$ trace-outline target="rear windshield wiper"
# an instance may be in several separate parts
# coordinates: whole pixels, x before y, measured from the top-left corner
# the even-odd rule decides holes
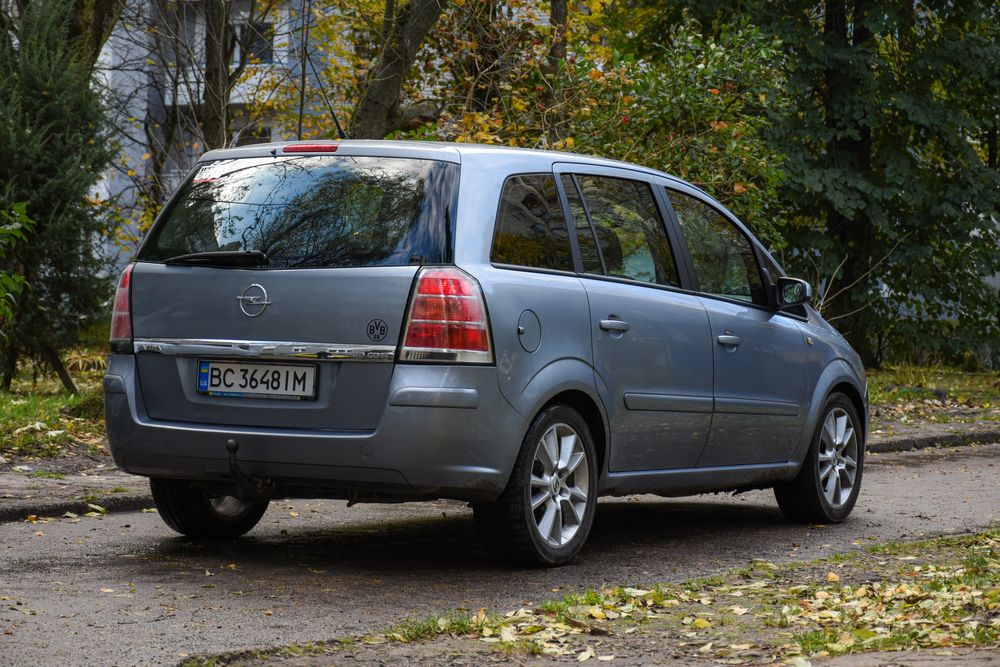
[[[258,249],[250,251],[210,251],[178,255],[164,260],[164,264],[186,264],[220,266],[259,266],[267,263],[268,259],[267,255]]]

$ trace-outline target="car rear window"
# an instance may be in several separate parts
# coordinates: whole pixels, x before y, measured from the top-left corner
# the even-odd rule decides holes
[[[242,158],[207,162],[191,177],[151,231],[136,257],[141,260],[162,261],[184,254],[219,251],[262,251],[269,257],[265,268],[309,268],[387,266],[451,262],[453,233],[451,209],[458,178],[459,165],[432,160],[324,155],[269,158]]]

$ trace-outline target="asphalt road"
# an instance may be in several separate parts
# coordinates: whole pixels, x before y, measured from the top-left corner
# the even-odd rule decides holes
[[[246,538],[222,546],[195,544],[173,535],[153,513],[122,513],[99,518],[61,519],[46,523],[0,523],[0,664],[30,665],[173,664],[188,655],[323,639],[381,629],[405,618],[460,608],[502,611],[604,583],[640,585],[705,575],[755,559],[807,559],[858,548],[872,542],[969,531],[1000,523],[1000,444],[869,457],[861,500],[850,521],[837,526],[807,527],[785,524],[769,492],[666,500],[648,496],[601,501],[589,543],[574,563],[560,569],[519,571],[495,564],[475,538],[470,511],[460,504],[447,502],[346,508],[342,501],[275,501],[259,526]]]

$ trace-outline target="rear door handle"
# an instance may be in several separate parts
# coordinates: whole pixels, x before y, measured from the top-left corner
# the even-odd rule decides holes
[[[717,341],[720,345],[733,347],[737,347],[741,345],[741,340],[738,336],[725,334],[727,335],[720,335],[717,337]]]
[[[621,320],[611,319],[600,320],[599,325],[601,329],[606,331],[625,332],[629,331],[630,325],[626,322]]]

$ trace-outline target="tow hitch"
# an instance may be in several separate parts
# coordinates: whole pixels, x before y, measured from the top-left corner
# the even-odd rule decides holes
[[[270,498],[274,489],[274,485],[270,479],[254,478],[246,475],[239,467],[237,460],[237,453],[240,446],[237,440],[229,439],[226,443],[226,449],[228,453],[228,464],[229,472],[235,482],[235,496],[241,500],[245,500]]]

